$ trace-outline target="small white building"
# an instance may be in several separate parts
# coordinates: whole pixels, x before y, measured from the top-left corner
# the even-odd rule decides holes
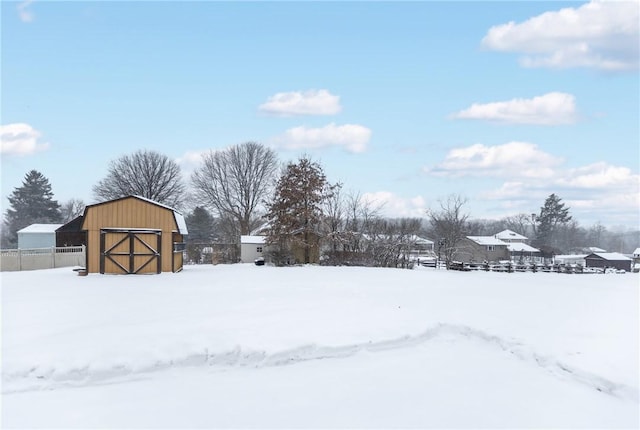
[[[253,263],[256,259],[260,257],[264,257],[266,236],[241,235],[241,247],[240,251],[242,263]]]
[[[44,248],[56,247],[56,230],[64,224],[33,224],[17,231],[18,239],[18,249]]]

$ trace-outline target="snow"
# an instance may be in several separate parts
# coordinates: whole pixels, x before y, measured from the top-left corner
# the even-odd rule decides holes
[[[35,223],[37,224],[32,224],[20,230],[16,233],[55,233],[56,230],[64,224],[39,224]]]
[[[508,245],[507,243],[493,236],[467,236],[468,239],[471,240],[480,245],[487,246],[493,246]]]
[[[496,234],[495,237],[501,240],[505,241],[516,240],[520,241],[527,240],[528,238],[511,230],[507,229]]]
[[[524,243],[514,242],[515,243],[510,243],[507,245],[507,249],[511,252],[540,252],[540,250],[530,246]]]
[[[241,238],[241,244],[264,244],[266,239],[266,236],[256,236],[242,235]]]
[[[593,255],[595,255],[605,260],[612,261],[631,261],[631,258],[625,256],[625,255],[619,253],[613,252],[609,252],[611,253],[593,253]]]
[[[452,272],[423,268],[413,270],[303,266],[286,268],[237,264],[216,266],[186,266],[182,273],[138,276],[99,275],[77,276],[69,268],[2,274],[2,427],[116,428],[309,427],[373,427],[466,428],[563,427],[638,428],[640,421],[638,275],[571,275],[551,273]]]

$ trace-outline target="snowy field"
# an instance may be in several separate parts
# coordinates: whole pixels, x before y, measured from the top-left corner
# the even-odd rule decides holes
[[[639,428],[639,279],[636,274],[576,275],[545,273],[450,272],[423,268],[413,270],[317,267],[276,268],[267,266],[230,265],[226,266],[186,266],[182,273],[138,276],[91,275],[79,278],[70,268],[25,272],[2,272],[2,428],[239,428]]]

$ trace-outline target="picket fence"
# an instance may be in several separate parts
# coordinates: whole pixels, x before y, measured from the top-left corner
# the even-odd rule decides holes
[[[86,246],[73,246],[71,247],[55,247],[43,248],[21,249],[10,249],[0,250],[0,271],[11,271],[34,270],[76,266],[85,266],[86,258]]]

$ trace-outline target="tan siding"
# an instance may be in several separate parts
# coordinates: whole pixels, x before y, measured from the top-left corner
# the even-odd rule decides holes
[[[162,259],[162,271],[170,272],[180,267],[173,268],[173,232],[178,230],[174,216],[173,211],[136,198],[127,198],[90,206],[88,206],[82,229],[87,230],[88,249],[87,268],[90,273],[98,273],[100,269],[100,228],[150,229],[158,229],[162,231],[161,255]],[[120,269],[112,263],[107,261],[105,267],[105,273],[121,273]],[[156,240],[155,235],[144,235],[144,239],[152,248],[156,249]],[[146,273],[155,273],[157,268],[155,263],[151,263],[142,270]],[[135,252],[145,252],[146,248],[141,244],[136,244]],[[128,253],[128,242],[126,242],[125,248]],[[139,266],[137,256],[135,266]],[[123,266],[128,267],[128,259]],[[149,257],[140,257],[142,260]],[[121,262],[119,256],[117,262]]]

